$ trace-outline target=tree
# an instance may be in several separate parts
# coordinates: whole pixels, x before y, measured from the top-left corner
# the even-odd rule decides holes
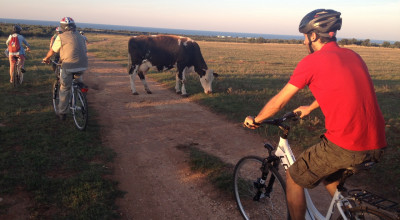
[[[364,46],[370,46],[371,44],[370,39],[365,39],[367,40],[362,41],[361,45]]]
[[[391,42],[385,41],[382,43],[382,47],[390,47],[391,44],[389,43]]]
[[[349,45],[349,40],[347,39],[341,39],[338,43],[341,45]]]

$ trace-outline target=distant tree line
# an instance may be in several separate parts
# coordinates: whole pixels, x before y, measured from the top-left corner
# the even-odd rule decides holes
[[[303,44],[303,40],[295,39],[267,39],[260,37],[258,38],[247,38],[247,41],[250,43],[277,43],[294,44]]]
[[[377,47],[396,48],[400,48],[400,41],[397,41],[392,44],[388,41],[385,41],[381,44],[373,43],[372,44],[370,39],[360,40],[354,39],[342,39],[339,41],[337,42],[341,45],[355,45],[371,47]]]
[[[187,35],[195,40],[226,42],[251,43],[273,43],[296,44],[303,44],[303,40],[295,39],[267,39],[260,37],[258,38],[232,37],[210,36],[192,35]],[[20,24],[22,30],[22,34],[26,37],[50,37],[54,34],[56,26],[28,25]],[[400,41],[397,41],[392,44],[388,41],[384,41],[382,44],[372,43],[370,39],[363,40],[359,40],[352,38],[354,39],[342,39],[337,42],[341,45],[356,45],[370,47],[400,48]],[[145,35],[159,34],[160,33],[120,30],[109,30],[86,28],[81,28],[81,30],[87,33],[110,34],[124,35],[128,36]],[[0,36],[7,36],[12,33],[13,27],[14,24],[2,23],[0,27]]]
[[[49,26],[33,25],[29,25],[19,24],[19,25],[22,29],[21,34],[25,36],[26,37],[50,37],[54,34],[55,30],[56,27]],[[13,32],[13,28],[14,24],[4,23],[2,23],[0,27],[0,36],[8,36]]]

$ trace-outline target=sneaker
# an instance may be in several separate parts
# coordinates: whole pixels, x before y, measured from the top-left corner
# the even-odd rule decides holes
[[[27,71],[25,69],[21,67],[21,72],[24,73]]]

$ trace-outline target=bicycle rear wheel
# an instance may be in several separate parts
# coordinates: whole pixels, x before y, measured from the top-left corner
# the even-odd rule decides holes
[[[394,220],[397,218],[387,215],[387,214],[370,207],[366,206],[358,206],[356,207],[347,209],[346,212],[346,217],[351,220]],[[338,220],[342,220],[344,218],[341,216],[339,216]]]
[[[52,93],[53,91],[52,97],[53,107],[56,114],[58,113],[58,107],[59,101],[60,83],[58,79],[57,81],[53,83]]]
[[[275,168],[268,168],[268,165],[264,163],[262,158],[255,156],[248,156],[243,158],[236,164],[234,172],[234,193],[238,208],[242,215],[246,219],[290,219],[286,201],[286,194],[285,192],[286,186],[281,176]]]
[[[81,130],[85,130],[87,126],[88,118],[88,107],[86,98],[78,86],[74,91],[74,101],[73,99],[74,105],[72,111],[75,124],[77,129]]]
[[[16,63],[14,65],[13,78],[12,76],[13,80],[12,78],[13,82],[13,87],[16,88],[18,86],[19,82],[18,67],[17,62],[19,61],[15,61]]]

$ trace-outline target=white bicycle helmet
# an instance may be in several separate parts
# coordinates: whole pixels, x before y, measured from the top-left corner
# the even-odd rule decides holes
[[[76,26],[74,20],[70,17],[65,17],[63,18],[62,18],[60,22],[60,26],[62,30],[62,31],[66,31],[75,30]]]

